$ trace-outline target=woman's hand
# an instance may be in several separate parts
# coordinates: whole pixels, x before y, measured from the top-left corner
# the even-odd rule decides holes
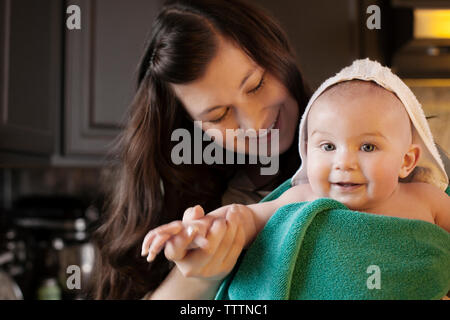
[[[244,246],[249,243],[250,239],[253,239],[256,231],[253,212],[247,207],[243,205],[231,205],[219,208],[205,216],[201,206],[197,206],[186,210],[183,217],[183,224],[194,224],[199,232],[190,234],[186,232],[181,233],[167,241],[165,248],[165,256],[170,260],[174,261],[181,273],[186,277],[201,278],[211,280],[221,280],[232,270]],[[198,248],[189,250],[190,243],[198,236],[207,240]]]
[[[208,243],[205,237],[213,222],[213,217],[207,216],[200,219],[189,221],[182,221],[178,220],[159,226],[147,233],[143,241],[141,254],[143,257],[147,255],[147,261],[149,262],[153,261],[156,256],[166,245],[169,240],[172,239],[171,243],[173,251],[182,251],[184,257],[186,249],[204,248]],[[194,208],[189,208],[190,210]]]

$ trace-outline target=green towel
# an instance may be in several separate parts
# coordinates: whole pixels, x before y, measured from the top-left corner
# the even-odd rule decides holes
[[[440,299],[450,290],[450,234],[437,226],[423,221],[375,215],[350,210],[339,202],[324,198],[311,202],[293,203],[279,208],[267,223],[248,250],[242,253],[234,269],[221,285],[215,299],[249,300],[316,299]],[[278,197],[291,186],[289,179],[261,201],[268,201]]]

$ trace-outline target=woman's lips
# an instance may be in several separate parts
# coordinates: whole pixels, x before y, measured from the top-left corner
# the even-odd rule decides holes
[[[276,120],[272,129],[280,129],[280,125],[281,113],[281,106],[277,116]]]
[[[252,135],[246,135],[244,136],[248,139],[256,139],[256,140],[264,138],[265,139],[270,139],[271,137],[271,130],[278,129],[280,128],[280,120],[281,106],[275,119],[270,126],[264,129],[260,129],[256,131],[257,135],[256,136]]]
[[[258,133],[263,132],[257,136],[257,139],[266,138],[266,139],[270,139],[271,137],[271,130],[274,129],[279,129],[280,121],[280,119],[281,107],[273,123],[266,129],[258,130]]]

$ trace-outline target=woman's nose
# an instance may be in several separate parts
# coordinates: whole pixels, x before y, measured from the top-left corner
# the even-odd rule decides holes
[[[337,152],[336,153],[334,161],[334,168],[337,170],[347,171],[352,170],[356,170],[358,167],[358,160],[356,155],[354,152],[347,150],[341,150]]]
[[[263,108],[256,106],[245,108],[240,108],[237,114],[238,119],[237,120],[241,129],[246,130],[253,129],[257,131],[260,129],[266,129],[264,126],[269,113],[267,108]]]

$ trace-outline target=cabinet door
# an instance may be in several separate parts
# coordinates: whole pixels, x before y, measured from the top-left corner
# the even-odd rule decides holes
[[[80,7],[81,15],[81,30],[66,30],[65,101],[65,132],[64,151],[65,155],[103,156],[110,148],[112,142],[119,132],[128,106],[131,101],[135,88],[135,72],[154,18],[162,5],[162,1],[135,0],[131,1],[117,0],[73,0],[67,2],[67,6],[74,4]]]
[[[0,0],[0,147],[0,162],[10,164],[11,155],[21,154],[39,156],[49,156],[54,150],[54,129],[56,111],[60,104],[61,80],[60,82],[62,48],[60,19],[62,6],[61,1],[55,0]]]

